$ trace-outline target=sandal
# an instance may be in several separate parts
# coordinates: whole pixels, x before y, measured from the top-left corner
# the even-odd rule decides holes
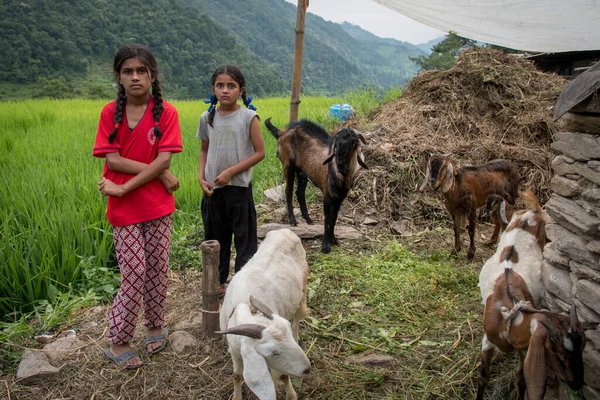
[[[136,369],[142,366],[144,364],[138,365],[127,365],[126,362],[131,359],[136,357],[141,358],[134,350],[130,350],[116,357],[110,350],[109,346],[105,351],[106,355],[116,364],[121,367],[128,369]]]
[[[151,354],[155,354],[161,351],[166,347],[167,341],[168,330],[165,328],[163,328],[163,333],[158,335],[147,336],[146,339],[146,353],[150,355]],[[148,345],[154,343],[159,342],[162,341],[162,345],[152,351],[148,351],[147,349]]]

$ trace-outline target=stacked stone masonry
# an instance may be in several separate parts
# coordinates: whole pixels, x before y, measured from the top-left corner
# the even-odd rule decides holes
[[[594,114],[600,107],[598,96],[594,97],[567,113],[559,122],[560,131],[551,146],[555,153],[552,163],[553,175],[551,182],[552,195],[544,207],[553,221],[547,228],[547,235],[551,242],[547,244],[544,250],[544,261],[542,274],[546,291],[544,301],[546,307],[557,312],[568,312],[572,303],[576,305],[579,319],[585,331],[587,342],[584,352],[585,384],[583,391],[585,399],[600,400],[600,113]],[[565,389],[562,385],[549,390],[548,398],[568,399]]]

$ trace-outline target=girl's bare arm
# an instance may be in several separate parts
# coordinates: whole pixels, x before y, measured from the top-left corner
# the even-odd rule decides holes
[[[214,188],[211,183],[205,180],[205,170],[207,159],[207,154],[209,145],[209,141],[205,140],[201,140],[201,148],[199,158],[198,176],[198,180],[204,193],[208,196],[211,196]]]

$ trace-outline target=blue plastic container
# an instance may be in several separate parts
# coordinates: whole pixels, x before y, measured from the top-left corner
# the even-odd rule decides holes
[[[354,117],[354,111],[352,107],[348,104],[335,104],[330,107],[329,111],[329,115],[343,122],[344,122]]]

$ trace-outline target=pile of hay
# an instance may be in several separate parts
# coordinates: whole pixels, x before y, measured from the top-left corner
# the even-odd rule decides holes
[[[543,204],[548,198],[551,156],[548,148],[556,129],[552,122],[553,106],[567,81],[558,75],[541,72],[529,60],[495,50],[478,47],[466,50],[460,55],[454,67],[445,71],[426,71],[415,77],[401,98],[386,104],[367,122],[368,142],[365,151],[371,170],[363,172],[350,199],[367,208],[376,208],[380,216],[392,220],[421,218],[425,221],[432,221],[431,214],[445,213],[438,202],[427,204],[423,196],[416,196],[416,188],[422,181],[427,161],[431,154],[451,153],[456,166],[481,163],[498,158],[508,159],[518,165],[522,178],[522,187],[532,188]]]

